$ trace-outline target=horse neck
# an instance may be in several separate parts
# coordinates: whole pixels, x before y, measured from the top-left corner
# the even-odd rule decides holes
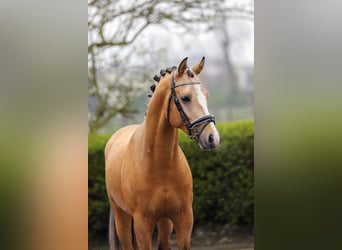
[[[173,159],[178,152],[178,129],[173,127],[168,123],[167,118],[167,100],[169,93],[168,83],[166,86],[160,86],[160,89],[154,93],[149,104],[146,117],[144,123],[144,151],[147,155],[152,157],[156,160],[157,159],[164,161]]]

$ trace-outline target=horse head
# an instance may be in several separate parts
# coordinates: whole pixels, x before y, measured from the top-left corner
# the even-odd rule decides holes
[[[167,116],[168,123],[172,126],[181,129],[188,134],[190,138],[196,140],[201,148],[205,150],[211,150],[217,148],[220,142],[219,134],[215,126],[215,117],[209,113],[207,104],[208,98],[208,92],[199,77],[205,63],[205,58],[203,57],[201,61],[195,65],[190,69],[187,64],[187,58],[183,59],[177,68],[178,69],[172,68],[166,69],[166,71],[172,69],[170,81],[170,93],[168,101]]]

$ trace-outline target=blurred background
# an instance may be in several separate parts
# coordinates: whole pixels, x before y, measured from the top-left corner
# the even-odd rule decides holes
[[[88,117],[89,133],[111,133],[118,128],[131,123],[140,123],[143,119],[150,85],[154,82],[152,78],[154,74],[159,74],[159,70],[174,65],[178,65],[183,58],[189,57],[189,65],[195,65],[204,55],[206,59],[205,69],[201,74],[201,78],[210,94],[209,103],[209,111],[215,115],[218,122],[240,120],[253,119],[254,63],[254,1],[210,0],[206,1],[190,0],[181,1],[177,0],[167,1],[163,0],[133,1],[106,1],[88,0],[88,88],[89,92],[88,107]]]
[[[0,2],[0,29],[1,33],[0,54],[0,153],[0,222],[0,249],[88,249],[89,187],[88,137],[89,133],[88,93],[91,88],[91,53],[84,53],[92,40],[101,43],[99,32],[102,10],[94,20],[96,25],[89,20],[96,11],[96,7],[91,10],[88,1],[52,1],[40,0],[20,2],[5,0]],[[342,127],[341,101],[342,29],[341,1],[332,0],[322,1],[299,0],[294,1],[264,0],[256,3],[255,36],[254,117],[256,121],[255,132],[255,231],[256,249],[342,249],[340,224],[342,205],[339,195],[342,189],[341,157]],[[203,6],[204,14],[195,10],[185,11],[189,1],[168,1],[163,20],[158,21],[158,15],[150,16],[148,24],[135,38],[133,33],[127,34],[126,41],[132,46],[154,29],[167,34],[163,42],[157,40],[160,36],[154,33],[149,41],[155,41],[156,48],[169,42],[169,46],[177,46],[180,54],[175,60],[170,57],[179,52],[174,49],[170,56],[157,63],[161,56],[152,63],[141,63],[145,69],[134,75],[140,77],[146,73],[146,80],[136,81],[139,86],[150,84],[152,76],[166,66],[178,64],[181,59],[188,55],[190,64],[197,62],[204,54],[207,62],[202,77],[203,81],[214,61],[210,53],[220,47],[209,39],[197,57],[190,53],[201,41],[202,37],[212,33],[217,24],[205,26],[221,16],[222,12],[209,10],[209,6]],[[125,46],[118,46],[119,39],[107,46],[94,48],[98,77],[108,70],[120,70],[107,64],[109,58],[122,69],[119,73],[129,80],[135,67],[125,73],[121,65],[130,66],[149,58],[138,55],[137,60],[127,61]],[[232,4],[225,13],[229,21],[250,23],[251,16],[243,11],[245,2],[236,3],[221,1],[193,1],[197,6],[211,3],[218,8]],[[114,23],[104,36],[125,37],[125,31],[129,20],[139,18],[138,14],[128,19],[121,16],[120,26]],[[131,1],[114,1],[119,4],[108,14],[118,16],[117,10],[134,9]],[[184,20],[193,15],[199,19],[211,13],[204,24],[197,19],[185,33]],[[114,116],[120,123],[108,125],[110,134],[124,122],[135,122],[119,114]],[[153,47],[139,42],[135,47],[136,51]],[[109,6],[108,1],[92,1],[94,5]],[[218,116],[212,106],[215,99],[209,98],[210,112]],[[142,87],[141,99],[149,92],[147,87]],[[112,45],[112,53],[101,53]],[[141,20],[151,12],[146,8]],[[207,87],[217,82],[205,80]],[[97,133],[107,133],[102,126]],[[178,45],[171,39],[174,35],[178,40]],[[185,51],[181,52],[184,44],[189,44]],[[131,113],[139,122],[138,113]],[[139,29],[132,21],[131,27]],[[171,21],[171,14],[178,16]],[[188,36],[192,36],[192,42],[188,42]],[[215,41],[220,37],[215,33]]]

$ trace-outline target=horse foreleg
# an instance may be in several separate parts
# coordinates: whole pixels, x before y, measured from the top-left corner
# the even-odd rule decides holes
[[[167,219],[162,219],[157,223],[158,231],[158,250],[171,250],[171,246],[170,239],[173,229],[173,225],[171,221]]]
[[[189,250],[190,248],[191,237],[193,224],[193,213],[192,208],[187,209],[189,210],[183,212],[183,213],[179,214],[174,222],[174,224],[176,232],[178,248],[180,250]]]
[[[134,250],[132,238],[132,216],[129,215],[120,208],[119,207],[114,205],[114,210],[113,208],[115,219],[115,225],[118,237],[121,244],[121,246],[122,250]]]
[[[153,221],[151,217],[148,217],[140,214],[136,214],[133,216],[134,226],[134,230],[136,238],[138,250],[152,250],[152,233],[155,222]]]

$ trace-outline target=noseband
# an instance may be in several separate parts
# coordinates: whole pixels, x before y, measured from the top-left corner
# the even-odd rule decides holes
[[[176,94],[174,89],[181,86],[190,85],[201,84],[201,82],[191,82],[175,85],[174,78],[174,72],[172,72],[170,86],[170,94],[168,99],[167,118],[167,119],[170,125],[169,119],[170,107],[172,97],[185,127],[187,128],[189,137],[196,140],[197,142],[199,139],[201,134],[207,125],[211,122],[215,123],[215,118],[214,116],[210,114],[202,116],[192,122],[188,119]],[[196,127],[203,124],[204,124],[201,130],[196,130]]]

